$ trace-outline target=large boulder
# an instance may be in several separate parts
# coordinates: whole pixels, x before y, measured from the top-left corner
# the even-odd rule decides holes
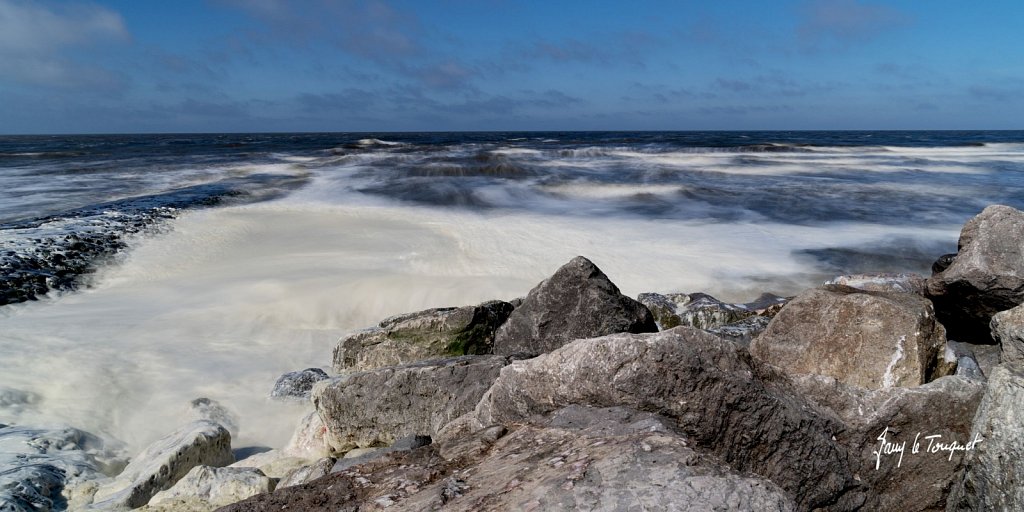
[[[990,326],[993,338],[999,343],[1001,349],[1000,362],[1024,367],[1024,304],[1009,310],[998,313],[993,316]]]
[[[312,400],[326,429],[325,440],[333,451],[339,453],[358,448],[390,445],[397,439],[412,435],[433,435],[453,419],[471,410],[495,380],[501,368],[510,362],[503,356],[461,356],[463,357],[429,361],[348,374],[316,383],[312,393]]]
[[[943,329],[936,321],[932,306],[926,299],[914,294],[871,292],[843,286],[829,285],[804,292],[788,303],[773,319],[765,331],[752,342],[750,349],[752,355],[782,369],[789,374],[816,374],[832,376],[845,383],[872,389],[897,386],[916,386],[955,370],[955,366],[944,364],[946,340]]]
[[[935,304],[936,311],[950,338],[959,341],[977,343],[991,343],[989,324],[994,314],[1024,304],[1024,213],[1008,206],[996,205],[988,207],[965,224],[961,232],[956,256],[948,267],[932,276],[927,282],[927,294]]]
[[[495,424],[514,425],[574,404],[598,407],[623,406],[668,416],[694,446],[715,455],[739,471],[752,472],[769,479],[785,489],[801,509],[829,506],[852,508],[863,500],[849,467],[846,450],[834,439],[842,425],[817,413],[813,407],[793,392],[785,376],[750,359],[746,351],[727,341],[694,328],[680,327],[655,334],[620,334],[576,341],[535,359],[516,361],[501,370],[501,375],[471,415],[467,430]]]
[[[949,376],[915,387],[901,387],[870,390],[845,384],[831,377],[816,375],[804,375],[793,378],[794,384],[803,396],[811,400],[823,410],[834,413],[846,427],[837,436],[838,441],[850,450],[851,469],[869,489],[863,510],[942,511],[964,461],[963,452],[929,451],[929,443],[969,442],[973,418],[984,390],[983,382],[973,379]],[[903,447],[903,452],[880,450],[883,440],[891,447]]]
[[[275,482],[256,468],[210,467],[203,464],[193,468],[172,487],[158,493],[149,501],[149,505],[167,508],[176,507],[180,510],[189,506],[202,505],[205,510],[234,503],[258,494],[272,491],[275,487]]]
[[[532,356],[548,352],[577,339],[626,332],[633,333],[656,332],[658,328],[650,311],[642,304],[620,293],[618,289],[599,268],[586,258],[579,256],[559,268],[553,275],[536,286],[496,332],[493,353],[505,355],[521,355]]]
[[[1024,370],[1021,366],[1004,364],[996,367],[989,376],[987,389],[976,414],[970,438],[960,443],[964,446],[978,440],[966,454],[966,466],[962,478],[951,494],[947,510],[1024,510],[1024,414],[1020,406],[1024,401]]]
[[[506,320],[514,308],[511,303],[500,301],[489,301],[476,306],[437,308],[391,317],[382,321],[376,328],[354,333],[341,339],[333,353],[333,366],[336,372],[359,371],[405,364],[423,360],[450,356],[491,354],[496,331]]]
[[[230,444],[230,433],[222,426],[211,421],[201,420],[186,425],[151,444],[135,457],[114,480],[100,487],[95,493],[93,509],[137,508],[144,505],[158,492],[171,487],[197,465],[205,465],[217,467],[231,464],[234,460]]]

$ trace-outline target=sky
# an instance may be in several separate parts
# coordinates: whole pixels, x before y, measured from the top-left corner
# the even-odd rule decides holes
[[[863,0],[686,1],[378,0],[124,0],[92,1],[0,0],[0,134],[188,132],[615,130],[1023,129],[1024,121],[1024,3],[1019,0],[974,2],[958,0],[869,1]]]

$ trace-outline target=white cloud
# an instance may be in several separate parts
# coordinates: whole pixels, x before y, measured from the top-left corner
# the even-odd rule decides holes
[[[116,77],[104,69],[75,62],[65,54],[68,50],[102,42],[127,40],[130,36],[122,18],[118,13],[95,5],[82,3],[57,5],[19,0],[0,0],[0,78],[28,84],[67,87],[83,86],[108,88],[116,83]]]

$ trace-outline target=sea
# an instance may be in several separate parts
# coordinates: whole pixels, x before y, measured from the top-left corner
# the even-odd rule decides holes
[[[646,292],[704,292],[728,301],[749,301],[764,291],[789,296],[839,274],[866,272],[916,272],[927,275],[936,257],[956,251],[960,226],[988,205],[998,203],[1024,209],[1024,131],[816,132],[677,132],[355,133],[0,136],[0,425],[71,425],[135,452],[183,423],[191,400],[204,396],[222,404],[238,420],[234,446],[283,446],[305,406],[270,400],[269,393],[280,374],[309,367],[330,368],[331,352],[340,336],[402,312],[520,297],[575,255],[590,257],[628,296]]]

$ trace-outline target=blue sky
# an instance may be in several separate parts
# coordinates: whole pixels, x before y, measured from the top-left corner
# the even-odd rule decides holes
[[[252,131],[627,130],[972,129],[1024,129],[1024,2],[807,0],[783,1],[632,1],[628,2],[493,0],[186,0],[54,1],[0,0],[0,133],[248,132]]]

